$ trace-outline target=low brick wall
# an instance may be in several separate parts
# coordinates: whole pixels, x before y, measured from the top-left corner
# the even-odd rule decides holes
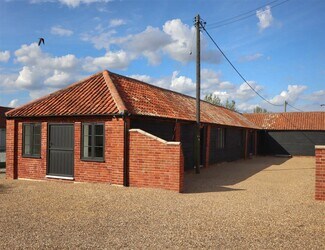
[[[316,169],[315,184],[315,199],[318,200],[324,200],[325,202],[325,145],[321,146],[315,146]]]
[[[178,192],[182,192],[183,188],[184,174],[184,161],[180,142],[168,142],[164,140],[138,129],[131,129],[129,138],[130,142],[129,161],[129,182],[130,186],[139,187],[145,187],[158,188],[177,191]]]

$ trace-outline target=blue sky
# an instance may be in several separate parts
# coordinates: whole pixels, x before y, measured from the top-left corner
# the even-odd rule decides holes
[[[280,105],[287,101],[293,106],[305,111],[325,110],[320,104],[325,104],[325,1],[321,0],[272,0],[222,0],[206,1],[176,0],[170,1],[82,0],[1,0],[0,5],[0,106],[19,106],[31,100],[64,87],[78,80],[104,69],[139,79],[152,84],[194,96],[195,92],[195,31],[193,25],[194,16],[198,14],[207,22],[206,29],[241,73],[257,91],[272,103]],[[217,50],[206,34],[202,31],[202,67],[201,71],[202,83],[202,97],[208,93],[213,93],[220,97],[222,101],[235,99],[238,110],[242,112],[251,112],[256,105],[271,111],[283,111],[284,108],[270,105],[257,96],[234,71]],[[247,12],[248,18],[220,26],[220,21],[237,16]],[[39,37],[45,37],[45,44],[39,47],[37,43]],[[296,111],[289,106],[288,111]]]

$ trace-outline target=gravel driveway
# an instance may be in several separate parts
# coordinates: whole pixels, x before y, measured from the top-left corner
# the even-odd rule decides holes
[[[121,248],[129,249],[148,248],[152,249],[172,248],[191,249],[195,248],[234,249],[325,249],[325,202],[314,201],[314,157],[298,157],[290,159],[269,157],[259,157],[252,160],[221,164],[202,170],[202,174],[186,173],[186,192],[182,194],[161,190],[117,187],[104,184],[71,183],[52,181],[31,181],[23,180],[9,181],[4,179],[4,174],[0,174],[0,249],[27,248],[102,248],[112,249]]]

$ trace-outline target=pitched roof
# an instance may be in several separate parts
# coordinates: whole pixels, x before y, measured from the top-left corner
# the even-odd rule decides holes
[[[107,85],[103,72],[101,72],[71,85],[66,88],[60,90],[15,109],[6,113],[7,117],[23,117],[57,116],[90,115],[101,115],[118,113],[119,111]]]
[[[184,120],[195,121],[195,98],[190,97],[176,92],[161,88],[127,77],[106,71],[103,71],[68,87],[18,108],[7,113],[8,117],[52,116],[71,115],[100,115],[117,114],[125,110],[134,115],[141,115]],[[222,107],[216,106],[201,100],[201,122],[240,127],[258,128],[256,125],[249,121],[241,114]]]
[[[0,106],[0,128],[5,128],[6,126],[6,120],[5,113],[13,108],[5,107]]]
[[[248,114],[244,114],[245,117],[252,122],[263,129],[274,130],[325,130],[325,112],[289,112],[285,113],[266,113]]]

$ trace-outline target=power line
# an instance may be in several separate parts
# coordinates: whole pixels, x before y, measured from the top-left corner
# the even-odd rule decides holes
[[[217,28],[234,23],[248,18],[256,15],[255,11],[259,10],[260,9],[278,1],[279,0],[275,0],[265,5],[259,7],[255,9],[238,15],[231,18],[229,18],[213,23],[208,25],[209,27],[209,29],[213,29]],[[283,4],[291,0],[285,0],[279,3],[269,7],[274,8]],[[262,11],[260,12],[262,13],[266,11],[266,10]],[[255,13],[250,13],[253,12]]]
[[[265,98],[254,89],[243,76],[237,69],[233,64],[228,58],[218,45],[214,40],[209,33],[202,24],[201,26],[206,33],[218,49],[220,52],[232,67],[245,83],[261,98],[268,103],[274,106],[283,106],[283,104],[280,104],[282,105],[272,103],[268,100]]]
[[[254,9],[240,14],[232,17],[228,18],[215,22],[213,22],[207,25],[208,26],[212,26],[217,25],[224,22],[232,21],[232,20],[246,15],[252,13],[250,12],[254,12],[260,9],[272,4],[273,3],[278,1],[280,0],[275,0],[273,1],[268,3],[264,5],[258,7]]]
[[[287,105],[298,111],[304,112],[304,111],[300,109],[293,106],[287,102]]]

